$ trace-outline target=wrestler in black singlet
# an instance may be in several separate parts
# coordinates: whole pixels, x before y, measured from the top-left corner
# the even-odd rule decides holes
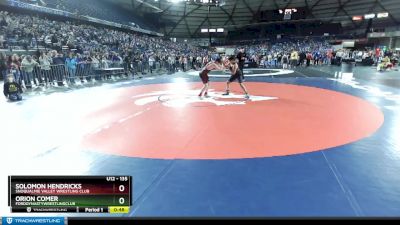
[[[236,71],[236,73],[232,75],[231,76],[229,80],[229,82],[235,82],[233,81],[238,80],[238,83],[242,83],[243,81],[242,71],[238,68]],[[229,69],[232,71],[233,68],[232,67],[231,65]]]

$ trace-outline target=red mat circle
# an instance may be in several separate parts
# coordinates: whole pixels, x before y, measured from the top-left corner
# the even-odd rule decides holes
[[[190,104],[179,107],[168,107],[157,101],[142,105],[134,104],[139,99],[138,95],[144,95],[152,93],[154,98],[159,97],[162,92],[174,90],[196,90],[200,88],[200,84],[192,83],[176,83],[147,85],[136,87],[126,88],[116,94],[111,104],[104,104],[102,109],[98,110],[89,116],[86,121],[90,120],[103,128],[85,136],[82,144],[84,148],[122,156],[163,159],[233,159],[283,156],[317,151],[347,144],[369,136],[375,132],[383,123],[384,117],[381,111],[374,105],[360,98],[338,92],[312,87],[284,84],[250,82],[246,84],[252,95],[278,97],[274,100],[253,102],[248,100],[245,104],[218,106],[209,103],[195,102],[195,106],[203,105],[205,107],[194,107]],[[224,91],[225,83],[212,83],[212,88]],[[232,84],[233,92],[241,94],[237,84]]]

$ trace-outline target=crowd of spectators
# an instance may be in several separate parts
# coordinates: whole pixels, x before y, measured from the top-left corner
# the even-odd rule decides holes
[[[232,46],[236,48],[236,52],[240,49],[245,49],[246,55],[246,62],[254,63],[257,67],[274,68],[292,68],[303,65],[308,67],[312,64],[317,65],[329,64],[334,56],[334,52],[331,45],[329,45],[328,41],[323,40],[305,39],[302,40],[298,39],[284,39],[275,41],[247,44],[248,45]]]
[[[200,48],[186,42],[175,42],[168,39],[127,31],[117,30],[100,26],[95,26],[77,22],[53,20],[37,16],[11,13],[6,11],[0,11],[0,49],[11,49],[33,50],[34,54],[8,54],[0,53],[0,75],[5,79],[9,74],[13,74],[14,80],[25,88],[41,85],[57,85],[74,84],[78,80],[85,82],[96,78],[92,72],[112,68],[122,68],[125,75],[130,76],[152,73],[156,70],[163,70],[171,73],[193,69],[200,69],[212,59],[212,52],[207,49]],[[385,66],[399,56],[389,51],[351,51],[347,49],[335,50],[326,39],[317,39],[282,39],[274,41],[254,41],[246,44],[224,47],[228,48],[245,49],[245,61],[255,63],[257,67],[278,68],[294,68],[298,66],[305,66],[335,64],[339,65],[343,59],[353,58],[370,59],[378,66],[384,58]],[[100,79],[110,79],[110,76],[104,76]],[[88,72],[83,74],[82,70]]]
[[[77,24],[70,21],[56,21],[29,15],[19,15],[3,11],[0,15],[0,31],[2,35],[0,48],[6,48],[12,46],[20,46],[26,50],[37,50],[33,56],[27,55],[0,55],[1,73],[5,78],[7,71],[14,71],[16,80],[29,85],[34,82],[38,85],[42,81],[50,85],[56,78],[52,73],[51,65],[65,65],[68,73],[68,78],[73,84],[77,68],[81,64],[88,64],[95,69],[104,69],[112,67],[124,67],[126,75],[152,73],[157,67],[173,72],[180,70],[185,71],[192,68],[198,68],[208,62],[209,58],[208,51],[185,43],[181,43],[143,34],[120,31],[84,24]],[[40,79],[37,83],[31,77],[32,67],[40,66]],[[63,84],[59,80],[58,85]]]
[[[389,61],[389,67],[398,64],[399,55],[397,51],[390,50],[372,49],[356,50],[345,48],[338,48],[330,45],[328,40],[307,38],[303,39],[288,39],[278,40],[271,42],[264,41],[259,43],[255,42],[250,44],[237,46],[225,46],[228,47],[235,47],[237,52],[240,49],[246,49],[246,61],[253,63],[258,67],[271,68],[294,68],[298,66],[302,66],[306,67],[324,65],[341,65],[343,60],[348,60],[353,61],[361,65],[379,65],[383,62],[387,64]]]
[[[328,64],[329,54],[332,53],[332,48],[327,41],[310,39],[283,39],[272,42],[266,42],[262,44],[248,46],[244,46],[247,50],[248,61],[256,62],[256,64],[262,67],[294,67],[305,63],[308,67],[312,60],[314,64],[318,65],[321,64]]]

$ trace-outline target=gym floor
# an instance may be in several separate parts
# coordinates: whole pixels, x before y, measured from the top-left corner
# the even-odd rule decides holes
[[[218,217],[333,216],[400,216],[400,131],[400,89],[394,85],[387,85],[374,79],[361,79],[358,74],[375,76],[372,68],[356,68],[354,77],[334,76],[335,68],[326,68],[298,69],[292,73],[279,71],[275,75],[258,73],[254,76],[248,76],[245,83],[251,95],[250,101],[245,99],[237,83],[232,83],[232,95],[224,96],[226,77],[211,77],[210,98],[198,99],[197,94],[202,85],[195,73],[181,73],[144,78],[139,80],[128,80],[82,88],[26,94],[24,101],[17,103],[1,102],[1,148],[0,193],[7,193],[6,176],[12,175],[133,175],[133,204],[130,214],[123,216],[188,217]],[[6,204],[0,204],[0,215],[10,214]],[[7,195],[3,194],[0,198],[0,202],[5,203]],[[400,77],[400,72],[393,72],[393,78]]]

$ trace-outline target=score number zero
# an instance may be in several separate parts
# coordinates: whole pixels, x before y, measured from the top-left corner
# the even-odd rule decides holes
[[[109,181],[114,181],[118,180],[123,181],[128,181],[128,177],[118,177],[120,178],[112,177],[106,177],[106,180]],[[125,185],[119,185],[118,190],[120,192],[124,192],[125,190]],[[125,203],[125,198],[121,197],[118,201],[120,205],[124,205]]]
[[[125,190],[125,185],[119,185],[118,189],[120,192],[124,192]],[[120,196],[119,200],[118,200],[120,205],[123,205],[125,202],[125,198],[121,197]]]

